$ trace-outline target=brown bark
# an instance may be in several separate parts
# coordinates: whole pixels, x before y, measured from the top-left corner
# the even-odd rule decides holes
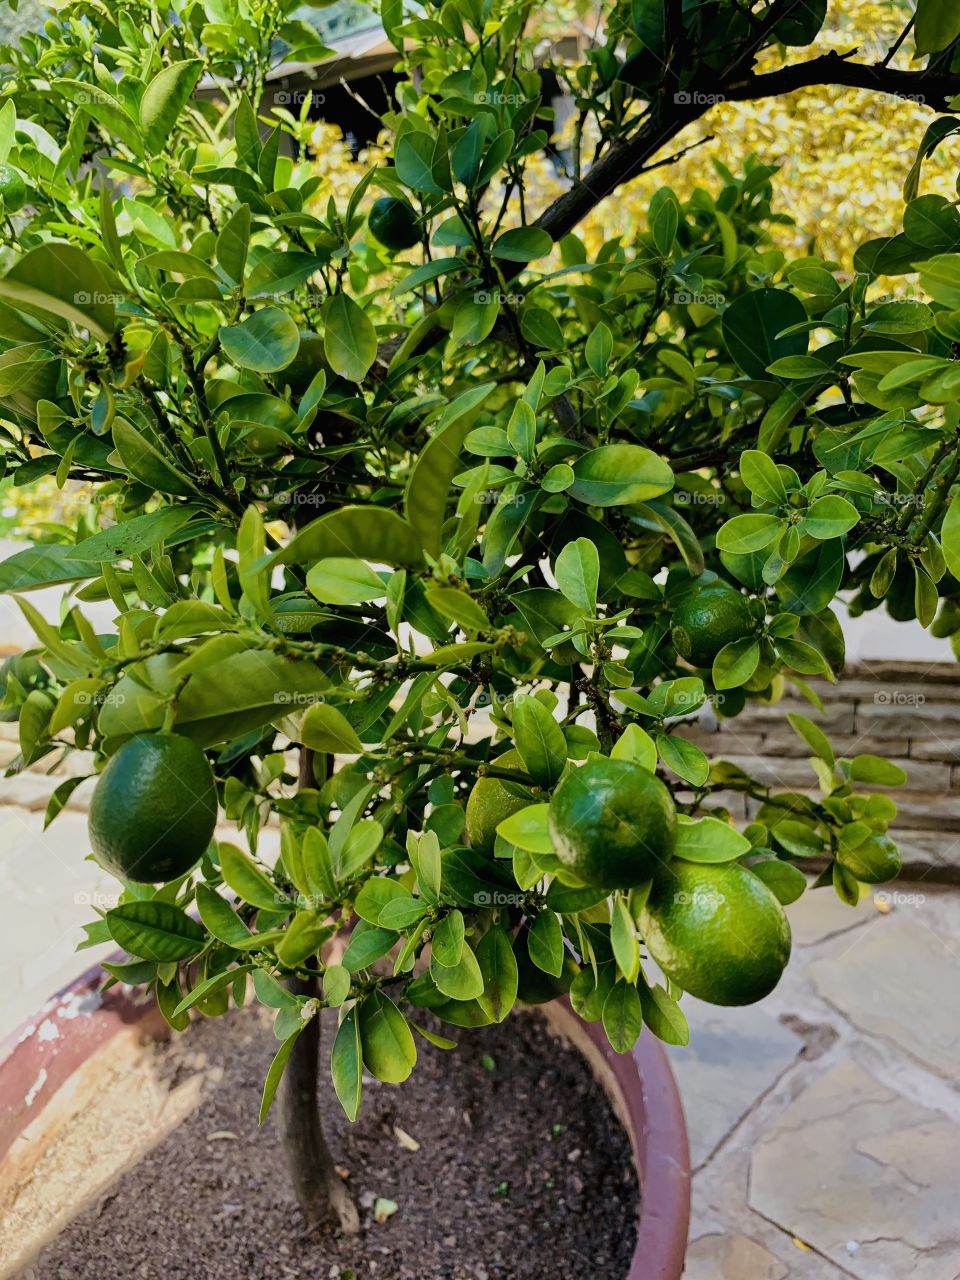
[[[338,1174],[321,1125],[318,1104],[321,1034],[320,1011],[308,1022],[296,1041],[285,1070],[280,1091],[282,1137],[290,1178],[309,1231],[325,1228],[338,1228],[347,1233],[357,1233],[360,1225],[358,1211],[344,1182]],[[316,998],[319,994],[318,978],[291,978],[287,985],[295,995]],[[313,787],[313,751],[301,747],[299,787]]]
[[[281,1093],[281,1122],[283,1142],[291,1181],[309,1230],[333,1227],[352,1234],[359,1230],[359,1215],[351,1195],[337,1171],[322,1129],[318,1107],[318,1081],[321,1037],[321,1021],[319,1011],[308,1023],[296,1041],[284,1074]],[[296,995],[317,996],[317,979],[291,979],[290,988]]]

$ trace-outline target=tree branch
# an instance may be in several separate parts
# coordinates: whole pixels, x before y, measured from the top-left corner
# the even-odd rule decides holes
[[[822,56],[788,66],[776,71],[732,81],[724,86],[722,97],[731,101],[750,101],[783,94],[807,87],[834,85],[890,94],[894,96],[915,101],[935,111],[947,111],[949,102],[960,93],[960,76],[939,72],[898,70],[882,63],[867,64],[850,61],[850,57],[831,52]]]
[[[708,108],[708,104],[693,103],[678,103],[669,116],[649,119],[632,137],[614,143],[602,158],[591,168],[583,179],[575,183],[541,214],[534,225],[547,231],[556,242],[567,234],[597,205],[621,185],[639,175],[647,161],[668,143],[687,125],[702,116]],[[525,264],[511,264],[519,272]]]
[[[597,204],[643,171],[648,161],[686,126],[707,113],[713,105],[726,101],[751,101],[785,94],[802,88],[823,85],[860,88],[916,101],[936,111],[947,111],[949,102],[960,93],[960,76],[926,71],[902,71],[880,63],[863,65],[833,52],[765,74],[732,75],[728,81],[691,89],[682,96],[689,101],[673,103],[657,117],[652,118],[631,137],[616,143],[585,175],[539,216],[535,225],[548,232],[556,242],[571,231]],[[516,272],[525,264],[514,264]]]
[[[960,93],[960,75],[924,70],[914,72],[895,69],[883,62],[871,64],[857,63],[835,52],[758,75],[747,70],[768,32],[790,8],[790,3],[775,4],[726,73],[713,83],[666,97],[630,137],[615,142],[582,179],[578,179],[543,212],[533,225],[548,232],[555,243],[569,233],[599,204],[621,186],[647,170],[678,160],[689,147],[651,165],[647,163],[688,125],[705,116],[714,105],[726,101],[752,101],[785,94],[802,88],[826,85],[860,88],[916,101],[935,111],[947,111],[949,102]],[[444,334],[438,323],[426,326],[415,354],[429,350]],[[503,264],[506,279],[514,278],[529,265],[520,261]]]

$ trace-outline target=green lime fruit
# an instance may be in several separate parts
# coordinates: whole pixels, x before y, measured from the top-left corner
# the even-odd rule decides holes
[[[548,827],[557,857],[579,880],[589,885],[608,890],[633,887],[651,878],[671,858],[676,838],[676,812],[669,790],[656,776],[632,761],[597,757],[567,774],[558,784],[549,804]]]
[[[17,170],[7,164],[0,164],[0,196],[3,200],[4,212],[11,213],[18,211],[25,203],[27,196],[27,189],[23,179]]]
[[[421,237],[420,228],[416,213],[408,201],[398,197],[384,196],[375,201],[368,218],[369,230],[378,241],[388,249],[396,251],[408,249],[419,243]]]
[[[485,854],[492,855],[494,851],[497,825],[509,816],[533,803],[532,798],[524,798],[513,794],[506,789],[499,778],[483,776],[479,778],[470,792],[466,806],[466,826],[471,847]],[[502,768],[525,772],[525,767],[517,749],[510,749],[491,762]]]
[[[680,656],[697,667],[711,667],[718,653],[728,644],[741,639],[753,632],[756,626],[748,599],[727,584],[718,583],[703,588],[680,604],[673,614],[671,638],[674,647]]]
[[[203,751],[191,740],[176,734],[158,733],[138,735],[128,740],[109,761],[97,783],[89,809],[89,836],[98,862],[118,878],[152,884],[170,881],[186,873],[204,853],[213,834],[217,815],[217,793],[215,779]]]
[[[791,946],[790,926],[778,900],[759,878],[739,863],[698,864],[676,860],[655,882],[639,919],[647,949],[665,974],[691,995],[716,1005],[735,1006],[750,1004],[763,998],[776,986],[789,958]]]

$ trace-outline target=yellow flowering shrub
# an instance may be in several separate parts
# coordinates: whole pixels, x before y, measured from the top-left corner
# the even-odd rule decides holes
[[[628,238],[642,225],[652,194],[666,182],[685,200],[695,188],[717,186],[716,162],[739,174],[750,156],[777,166],[775,207],[791,215],[794,224],[772,227],[773,238],[792,251],[801,248],[849,268],[857,245],[869,238],[898,232],[902,210],[902,183],[931,115],[923,104],[865,91],[825,85],[755,102],[720,102],[671,142],[668,155],[700,142],[673,164],[648,172],[621,188],[615,201],[601,202],[576,229],[592,257],[604,241],[617,236]],[[881,58],[904,25],[910,6],[873,0],[844,0],[834,5],[816,44],[817,52],[860,50],[861,56]],[[358,172],[386,162],[387,135],[354,158],[339,126],[320,120],[310,134],[309,166],[324,178],[314,203],[324,205],[331,194],[342,205],[355,187]],[[83,500],[82,492],[62,492],[50,478],[21,489],[8,489],[3,493],[0,527],[15,532],[21,523],[37,528],[37,520],[68,517]],[[527,164],[525,197],[527,216],[532,219],[564,190],[565,183],[545,154]],[[925,162],[922,190],[954,198],[958,159],[951,139]],[[780,64],[776,51],[765,52],[759,70],[772,71]],[[909,46],[897,55],[896,65],[909,65]],[[555,12],[544,26],[559,35]]]

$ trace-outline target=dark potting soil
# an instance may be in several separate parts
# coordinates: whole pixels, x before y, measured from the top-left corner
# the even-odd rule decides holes
[[[463,1280],[623,1280],[635,1246],[638,1191],[629,1142],[602,1088],[579,1053],[555,1037],[538,1015],[517,1015],[500,1026],[454,1033],[460,1048],[448,1053],[418,1039],[419,1061],[411,1078],[399,1088],[365,1081],[360,1120],[350,1125],[329,1087],[323,1090],[322,1116],[332,1150],[360,1207],[363,1229],[355,1237],[303,1236],[303,1221],[288,1186],[276,1113],[258,1130],[257,1117],[262,1081],[276,1046],[269,1029],[255,1013],[243,1011],[213,1022],[199,1021],[184,1037],[158,1050],[158,1059],[174,1084],[183,1071],[183,1043],[224,1072],[199,1108],[52,1242],[26,1275],[39,1280]],[[379,1222],[374,1213],[379,1199],[395,1202],[396,1212]]]

